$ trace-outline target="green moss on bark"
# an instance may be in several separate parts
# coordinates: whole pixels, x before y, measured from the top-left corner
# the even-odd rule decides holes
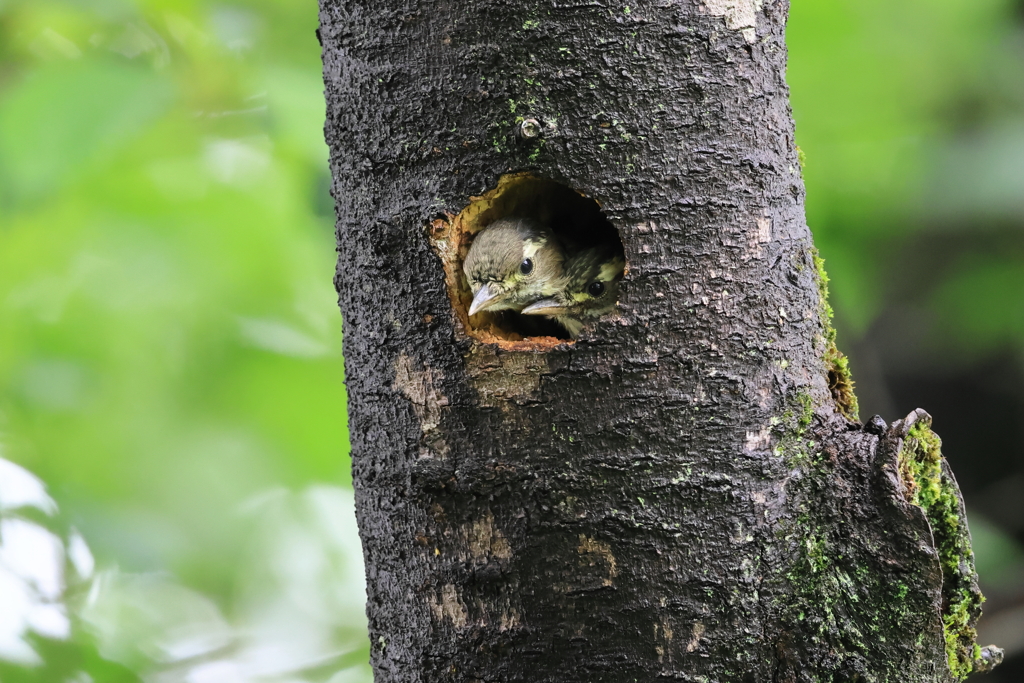
[[[813,503],[821,498],[819,488],[826,479],[808,476],[792,492],[804,499],[797,518],[780,526],[780,533],[792,550],[787,569],[782,576],[784,597],[772,605],[782,621],[782,633],[801,633],[800,641],[784,644],[788,652],[784,657],[792,662],[793,677],[784,679],[798,682],[868,680],[886,683],[921,679],[906,678],[896,662],[881,660],[868,664],[869,653],[881,642],[898,642],[900,633],[906,632],[917,611],[910,603],[907,584],[893,581],[860,550],[850,546],[850,540],[831,514]],[[812,467],[825,471],[831,467],[812,441],[799,439],[800,447],[810,449],[802,458]]]
[[[824,261],[814,248],[811,253],[817,275],[821,309],[821,317],[825,335],[825,348],[823,356],[827,371],[828,385],[839,411],[850,420],[859,421],[859,406],[854,390],[854,382],[851,374],[847,357],[836,347],[836,332],[832,322],[834,313],[829,301],[828,283],[829,279],[824,268]]]
[[[779,437],[774,450],[775,454],[784,458],[788,467],[793,468],[799,467],[809,464],[815,443],[806,436],[814,415],[813,398],[805,391],[798,391],[790,396],[790,408],[782,415],[781,419],[777,418],[773,421],[773,425]]]
[[[975,625],[980,614],[983,597],[978,587],[973,553],[966,519],[956,485],[941,455],[941,440],[931,429],[929,421],[920,419],[909,431],[899,455],[900,474],[911,502],[923,509],[929,521],[942,567],[942,614],[947,662],[951,673],[962,681],[973,671],[975,659],[980,659],[980,650],[977,645]]]
[[[835,420],[835,416],[813,416],[807,394],[795,390],[789,397],[788,410],[774,423],[778,438],[775,454],[783,458],[791,471],[786,493],[796,505],[797,515],[779,521],[776,531],[787,553],[765,560],[778,569],[762,589],[772,597],[772,612],[780,617],[780,633],[800,633],[800,639],[781,639],[776,645],[779,679],[802,683],[821,681],[874,681],[878,683],[903,683],[962,679],[973,670],[980,670],[985,654],[974,646],[974,630],[980,602],[963,512],[955,485],[938,452],[938,440],[923,424],[903,442],[908,450],[899,457],[910,497],[927,512],[932,527],[942,521],[950,531],[933,533],[943,565],[941,632],[936,621],[934,557],[925,551],[906,554],[909,546],[919,550],[929,533],[915,520],[913,530],[893,528],[896,520],[906,521],[906,513],[892,509],[893,519],[878,519],[876,527],[860,526],[856,520],[875,515],[861,497],[872,495],[850,486],[851,481],[863,482],[859,461],[844,457],[846,442],[833,440],[816,420]],[[945,655],[950,673],[939,677],[934,667]]]

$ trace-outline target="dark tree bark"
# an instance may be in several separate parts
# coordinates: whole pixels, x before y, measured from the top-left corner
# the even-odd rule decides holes
[[[338,290],[343,317],[354,481],[367,570],[372,659],[378,683],[425,681],[951,681],[991,664],[998,653],[973,645],[980,602],[960,496],[922,411],[891,425],[859,422],[845,361],[835,348],[821,270],[804,217],[804,194],[786,94],[785,0],[685,0],[612,4],[589,0],[366,3],[320,0],[329,146],[338,214]],[[522,340],[469,325],[458,267],[469,234],[490,217],[554,188],[531,177],[555,181],[596,200],[622,239],[629,262],[617,316],[600,322],[574,343],[544,338]]]

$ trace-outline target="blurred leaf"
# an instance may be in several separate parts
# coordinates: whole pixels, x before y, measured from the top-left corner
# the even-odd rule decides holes
[[[40,69],[7,91],[0,102],[0,181],[5,202],[38,197],[73,178],[87,167],[88,163],[109,155],[168,107],[172,91],[169,83],[138,67],[110,62],[63,63]]]
[[[323,122],[325,115],[325,105],[322,77],[319,72],[303,69],[278,67],[269,70],[266,76],[272,124],[279,140],[293,146],[320,170],[327,169],[328,150],[323,133]]]
[[[350,482],[340,320],[332,284],[334,251],[323,127],[324,111],[314,4],[259,0],[238,3],[197,0],[10,0],[0,6],[0,205],[0,424],[8,455],[48,482],[50,494],[88,543],[89,556],[99,571],[152,572],[184,595],[176,604],[200,602],[234,619],[244,607],[237,599],[249,576],[239,564],[253,535],[239,509],[260,492],[283,485],[300,490],[315,482]],[[146,628],[131,629],[133,611],[145,600],[137,596],[98,621],[124,629],[123,661],[142,671],[156,650],[140,650]],[[332,614],[331,629],[366,647],[362,604]],[[321,680],[347,665],[339,659],[324,659]],[[168,608],[166,628],[190,621]]]
[[[72,641],[49,640],[38,636],[31,638],[32,645],[39,652],[43,665],[35,667],[23,667],[0,661],[0,679],[6,683],[101,683],[140,683],[141,679],[136,673],[120,664],[106,659],[98,652],[91,636],[82,632]]]
[[[806,155],[807,217],[819,250],[829,265],[837,319],[862,335],[877,315],[899,295],[899,252],[911,234],[970,229],[979,217],[997,215],[1021,217],[1021,146],[1003,101],[1016,95],[1018,122],[1024,105],[1024,60],[1020,59],[1021,28],[1012,0],[909,0],[896,4],[873,0],[855,3],[830,0],[806,0],[792,4],[787,35],[790,59],[788,73],[798,143]]]

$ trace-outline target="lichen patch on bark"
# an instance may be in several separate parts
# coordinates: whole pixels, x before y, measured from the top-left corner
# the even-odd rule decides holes
[[[772,427],[766,426],[757,431],[747,431],[745,439],[745,450],[750,453],[766,450],[770,447],[771,443]]]
[[[765,247],[770,243],[772,236],[772,222],[769,216],[758,216],[751,222],[743,222],[734,224],[727,227],[720,236],[722,245],[731,250],[735,250],[743,261],[748,261],[765,258]]]
[[[448,452],[448,445],[438,432],[442,410],[449,405],[448,398],[437,388],[443,375],[427,365],[421,370],[415,368],[415,362],[409,354],[401,353],[395,363],[395,377],[392,388],[402,393],[410,402],[414,412],[419,421],[424,445],[421,454],[443,456]]]
[[[772,224],[771,217],[763,216],[757,218],[756,225],[756,229],[751,232],[751,237],[748,252],[749,258],[759,259],[764,257],[765,251],[764,247],[771,241]]]
[[[435,619],[439,621],[447,621],[458,627],[465,627],[468,621],[467,609],[459,595],[456,587],[452,584],[446,584],[442,587],[440,596],[428,596],[427,602]]]
[[[472,559],[485,561],[493,559],[506,560],[512,558],[512,551],[507,539],[495,525],[495,518],[489,510],[483,518],[475,520],[464,529],[468,551]]]
[[[543,376],[551,373],[549,359],[546,354],[537,352],[547,350],[544,345],[516,349],[522,351],[532,351],[532,353],[509,353],[505,348],[492,345],[479,345],[471,350],[466,363],[467,371],[472,383],[480,398],[481,405],[487,407],[507,407],[509,402],[518,403],[538,399]]]
[[[756,18],[762,7],[762,0],[703,0],[706,8],[712,15],[725,17],[727,28],[740,31],[746,41],[750,43],[756,42]]]
[[[580,555],[582,565],[595,571],[590,576],[598,578],[602,586],[609,587],[613,585],[613,581],[618,575],[617,562],[609,544],[580,533],[577,550]]]
[[[705,626],[702,622],[698,621],[693,624],[690,639],[687,643],[686,648],[686,652],[692,652],[697,649],[705,632]]]

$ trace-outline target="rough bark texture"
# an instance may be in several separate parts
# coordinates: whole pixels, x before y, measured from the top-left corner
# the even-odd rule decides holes
[[[682,0],[613,4],[584,0],[559,2],[369,3],[321,0],[329,143],[338,211],[338,288],[344,321],[349,413],[357,506],[367,568],[373,664],[378,683],[425,681],[948,681],[970,672],[979,599],[959,495],[921,412],[893,425],[857,423],[845,362],[835,349],[821,272],[804,219],[803,191],[784,79],[786,1]],[[629,262],[618,314],[572,343],[488,343],[470,335],[458,296],[448,294],[458,255],[431,242],[475,196],[495,188],[502,174],[523,171],[554,180],[596,199],[621,236]],[[537,118],[543,135],[526,141],[512,134],[522,118]]]

